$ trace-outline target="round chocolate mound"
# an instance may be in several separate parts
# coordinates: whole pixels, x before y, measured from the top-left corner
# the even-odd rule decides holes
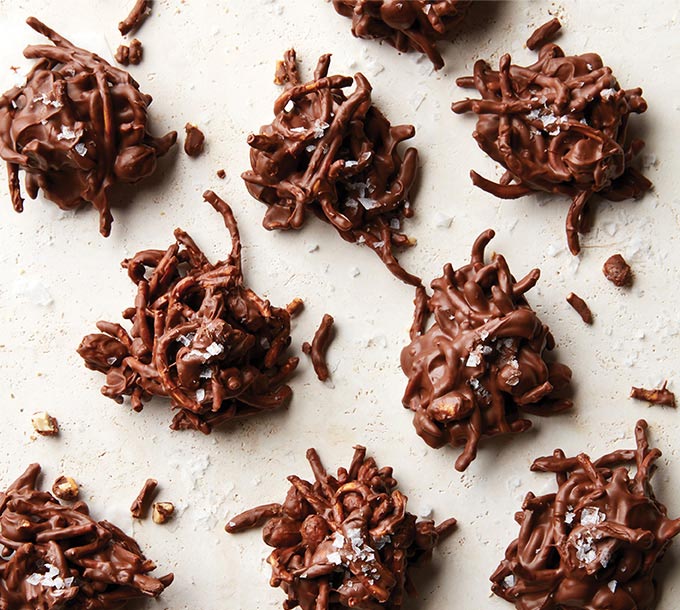
[[[28,46],[24,52],[25,57],[37,60],[23,87],[15,87],[0,97],[0,157],[7,163],[10,191],[14,208],[18,212],[23,211],[23,201],[19,179],[19,170],[25,170],[25,188],[30,198],[35,199],[41,188],[45,197],[64,210],[72,210],[89,203],[100,212],[100,233],[107,237],[110,233],[112,218],[109,202],[109,192],[116,183],[134,183],[152,174],[156,168],[157,158],[165,155],[176,141],[176,131],[159,138],[152,137],[148,131],[147,110],[153,99],[139,90],[139,86],[127,72],[112,66],[91,52],[78,48],[33,17],[27,20],[28,24],[55,44]]]
[[[456,470],[465,470],[474,459],[480,439],[497,435],[523,432],[532,426],[531,421],[520,416],[522,412],[545,416],[570,408],[572,403],[562,397],[571,377],[571,370],[562,364],[545,362],[544,354],[555,347],[554,337],[529,305],[524,296],[537,282],[541,272],[536,268],[518,282],[513,277],[503,256],[495,254],[489,264],[484,263],[484,251],[495,232],[489,229],[479,236],[473,245],[470,264],[454,271],[450,263],[445,266],[443,276],[432,281],[433,295],[428,298],[424,288],[417,288],[414,322],[411,332],[411,343],[401,352],[401,366],[408,380],[402,404],[414,412],[414,427],[426,443],[436,449],[445,445],[465,447],[455,463]],[[429,315],[434,316],[434,323],[427,329]]]
[[[487,62],[480,60],[475,63],[474,76],[458,78],[457,85],[477,89],[482,96],[480,100],[467,99],[452,104],[454,113],[474,112],[479,116],[473,136],[481,149],[507,170],[498,183],[491,182],[472,171],[471,176],[475,185],[501,199],[513,199],[535,192],[561,193],[573,198],[566,220],[567,241],[571,252],[576,255],[580,252],[579,235],[587,230],[586,211],[591,195],[596,193],[608,200],[617,201],[639,197],[651,187],[651,182],[630,164],[645,144],[640,140],[627,141],[627,128],[631,113],[644,113],[647,107],[640,88],[624,90],[599,55],[592,53],[568,57],[559,46],[545,40],[560,28],[556,19],[538,29],[526,44],[540,49],[537,62],[527,67],[513,65],[508,54],[502,56],[498,71],[492,70]]]
[[[123,312],[123,317],[133,323],[129,332],[118,324],[103,321],[96,324],[101,333],[86,336],[77,350],[87,367],[106,374],[106,384],[102,389],[103,394],[119,402],[129,394],[133,409],[139,411],[153,395],[169,397],[173,408],[178,410],[171,424],[172,429],[196,429],[208,434],[215,425],[229,420],[275,409],[287,404],[292,394],[291,388],[284,383],[297,366],[299,359],[285,356],[285,352],[290,343],[290,315],[288,310],[274,307],[245,286],[241,266],[241,244],[236,221],[229,206],[210,190],[203,196],[222,216],[231,236],[232,250],[227,259],[214,264],[210,263],[188,234],[179,229],[175,230],[176,242],[166,250],[145,250],[122,262],[132,280],[138,287],[134,306]]]
[[[41,466],[34,464],[0,496],[0,607],[9,610],[56,610],[62,608],[77,610],[113,610],[124,607],[129,600],[147,597],[158,597],[173,581],[173,574],[157,578],[149,575],[155,568],[154,563],[144,557],[137,543],[114,525],[106,521],[97,522],[90,517],[87,505],[81,501],[71,505],[63,505],[49,493],[39,491],[36,486]]]
[[[249,136],[251,170],[242,174],[251,195],[269,206],[263,222],[265,229],[301,229],[309,210],[333,226],[346,241],[364,243],[374,250],[394,275],[408,283],[418,285],[420,280],[403,269],[394,257],[393,249],[414,245],[412,241],[400,231],[403,220],[413,215],[409,199],[417,168],[417,151],[410,147],[402,157],[397,148],[399,143],[412,137],[415,132],[411,125],[392,126],[371,102],[371,86],[361,72],[352,77],[328,74],[330,55],[320,57],[312,82],[301,84],[294,50],[289,50],[277,69],[276,82],[285,85],[285,91],[274,103],[274,122],[262,127],[259,134]],[[355,82],[355,91],[347,95],[343,91]]]
[[[529,492],[521,510],[515,517],[520,526],[519,536],[506,550],[505,558],[492,576],[492,590],[520,610],[654,610],[656,597],[655,569],[680,528],[680,519],[672,520],[667,517],[667,509],[655,497],[649,481],[661,452],[657,449],[648,449],[647,422],[640,420],[635,429],[637,449],[614,451],[593,462],[585,453],[569,459],[559,448],[551,457],[538,458],[531,467],[533,471],[557,473],[557,492],[538,497]],[[630,464],[635,465],[635,473],[630,472]]]
[[[402,0],[332,0],[337,13],[352,19],[352,34],[358,38],[373,39],[387,42],[401,52],[415,51],[425,54],[437,69],[441,69],[445,62],[437,49],[436,42],[446,37],[449,32],[462,21],[471,2],[467,0],[410,0],[406,2]]]
[[[233,533],[264,524],[263,537],[266,544],[274,548],[268,559],[272,568],[271,587],[281,587],[287,594],[284,610],[299,607],[305,610],[352,608],[401,608],[407,593],[415,593],[410,574],[413,567],[429,559],[438,540],[454,528],[456,519],[450,519],[437,526],[429,519],[419,520],[406,510],[407,498],[399,491],[390,467],[379,468],[373,458],[366,458],[366,448],[357,445],[349,470],[339,467],[336,478],[327,474],[315,450],[311,449],[306,453],[316,480],[312,483],[293,475],[288,478],[292,485],[283,504],[270,504],[252,509],[236,517],[227,524],[226,531]]]

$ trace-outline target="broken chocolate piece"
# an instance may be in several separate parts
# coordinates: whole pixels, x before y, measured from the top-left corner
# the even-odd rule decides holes
[[[226,171],[223,169],[219,169],[216,173],[217,177],[222,180],[226,178]]]
[[[606,278],[617,286],[621,287],[629,285],[632,283],[632,272],[631,268],[625,260],[619,253],[608,258],[603,267],[603,272]]]
[[[491,577],[493,593],[514,604],[518,610],[596,610],[653,610],[657,589],[654,573],[659,562],[680,528],[680,519],[669,520],[666,507],[655,498],[649,480],[655,469],[654,462],[662,455],[658,449],[649,449],[646,421],[639,421],[635,430],[637,449],[614,451],[593,462],[585,453],[569,459],[559,448],[551,456],[537,459],[531,467],[532,471],[556,473],[557,492],[539,497],[529,492],[515,518],[520,525],[519,537],[507,547],[504,559]]]
[[[61,475],[63,476],[58,477],[52,487],[52,491],[53,495],[62,500],[71,501],[75,500],[79,495],[79,486],[73,478]]]
[[[433,64],[435,69],[441,69],[444,65],[444,61],[436,46],[436,42],[445,38],[463,19],[472,2],[465,0],[410,0],[406,3],[402,0],[333,0],[334,9],[340,14],[352,19],[352,34],[359,38],[385,41],[400,52],[416,51],[425,54]]]
[[[187,123],[185,127],[186,136],[184,146],[184,150],[187,155],[191,157],[198,157],[204,150],[205,137],[203,133],[195,124]]]
[[[328,76],[330,54],[320,57],[312,82],[301,84],[294,50],[289,50],[278,67],[276,81],[285,85],[285,90],[274,104],[275,121],[248,137],[252,170],[242,174],[250,194],[269,206],[262,223],[266,229],[301,229],[309,210],[334,227],[346,241],[365,244],[376,252],[392,273],[406,283],[418,285],[420,280],[403,269],[396,260],[392,249],[410,247],[415,242],[400,232],[403,219],[413,215],[409,197],[417,169],[417,151],[413,148],[407,149],[402,157],[397,148],[399,143],[414,136],[415,130],[411,125],[392,126],[371,102],[371,86],[360,72],[354,78],[338,75]],[[357,88],[347,95],[343,91],[354,82]]]
[[[52,417],[48,412],[44,411],[33,414],[31,421],[34,429],[37,433],[43,436],[57,436],[59,433],[59,427],[57,419]]]
[[[115,60],[119,63],[126,66],[130,64],[137,65],[141,62],[143,51],[142,43],[136,38],[131,41],[129,46],[122,44],[118,47],[114,56]]]
[[[636,387],[632,387],[631,390],[630,397],[640,400],[646,401],[652,404],[674,407],[676,406],[676,402],[674,393],[666,388],[668,382],[664,382],[661,388],[652,390]]]
[[[159,596],[173,581],[172,573],[157,579],[149,574],[155,569],[154,563],[145,558],[137,543],[114,525],[106,521],[97,522],[90,517],[87,505],[81,501],[69,506],[63,505],[50,494],[35,489],[41,466],[34,464],[0,497],[0,530],[2,534],[3,553],[0,562],[0,605],[10,610],[67,608],[77,610],[118,610],[131,600]]]
[[[366,448],[357,445],[350,469],[339,468],[336,477],[327,474],[314,448],[306,452],[316,481],[312,483],[293,475],[287,477],[292,485],[283,504],[270,504],[246,511],[229,522],[226,530],[231,533],[264,524],[263,537],[266,544],[275,548],[267,560],[272,567],[271,587],[280,586],[288,595],[283,607],[310,610],[333,608],[386,608],[397,610],[402,607],[406,594],[414,594],[410,573],[412,568],[429,559],[439,538],[454,530],[456,519],[449,519],[436,526],[431,519],[416,520],[416,516],[406,511],[407,498],[398,489],[390,467],[379,468],[373,458],[366,458]]]
[[[583,321],[589,325],[593,323],[593,316],[591,311],[586,302],[572,291],[566,298],[567,301],[572,307],[580,316]]]
[[[174,504],[170,502],[159,502],[153,504],[152,519],[155,524],[163,524],[167,522],[171,519],[174,514],[175,510]]]
[[[326,353],[331,341],[333,337],[333,332],[334,318],[328,314],[325,314],[319,327],[315,333],[311,345],[306,342],[301,346],[304,353],[310,355],[315,373],[320,381],[326,381],[330,375],[326,360]]]
[[[299,359],[284,354],[290,343],[290,315],[286,309],[274,307],[245,286],[241,265],[241,244],[236,222],[230,207],[210,190],[203,196],[222,216],[231,236],[232,248],[227,260],[211,264],[188,234],[179,229],[175,230],[176,242],[166,250],[145,250],[122,262],[137,287],[136,305],[124,311],[123,317],[133,323],[130,331],[115,323],[100,321],[97,326],[101,333],[86,336],[77,350],[87,367],[106,374],[106,384],[102,389],[103,394],[119,402],[127,395],[131,396],[132,408],[138,412],[153,395],[170,398],[173,409],[178,409],[171,425],[172,430],[196,429],[208,434],[214,426],[227,421],[282,407],[288,403],[293,391],[285,382],[297,366]]]
[[[138,495],[133,502],[130,508],[130,511],[134,519],[142,519],[146,517],[153,496],[158,485],[157,479],[147,479]]]
[[[41,188],[45,197],[65,210],[76,209],[87,203],[92,204],[100,213],[100,233],[109,236],[112,219],[108,197],[113,186],[118,183],[134,183],[152,174],[156,168],[157,158],[165,155],[176,141],[176,131],[159,138],[152,137],[147,130],[148,119],[147,110],[153,98],[140,92],[138,85],[127,72],[112,66],[96,55],[78,48],[36,19],[32,17],[27,20],[28,25],[52,41],[54,46],[44,45],[28,46],[24,52],[25,57],[38,60],[28,76],[25,86],[13,88],[0,97],[0,157],[7,162],[11,198],[15,211],[22,212],[24,204],[19,181],[19,169],[26,171],[25,187],[29,197],[34,200]]]
[[[445,266],[443,276],[432,281],[433,296],[428,299],[424,289],[418,289],[410,344],[401,351],[401,366],[408,380],[402,404],[414,412],[413,422],[417,432],[430,447],[439,448],[445,445],[465,447],[454,465],[458,471],[465,470],[474,459],[481,439],[498,435],[523,432],[533,425],[531,421],[521,416],[522,412],[543,416],[551,415],[570,408],[573,404],[562,396],[571,378],[571,370],[562,364],[545,362],[545,352],[554,349],[555,339],[523,297],[537,282],[540,272],[536,268],[520,281],[515,281],[503,256],[495,253],[491,263],[484,264],[484,250],[495,233],[487,229],[473,244],[470,264],[455,271],[450,263]],[[434,323],[427,329],[429,315],[434,317]]]
[[[124,36],[131,32],[138,30],[151,12],[152,0],[137,0],[130,13],[124,20],[119,23],[118,28],[122,36]]]
[[[539,46],[538,62],[528,67],[512,65],[509,54],[501,56],[499,71],[493,71],[487,62],[480,60],[475,63],[474,76],[459,78],[456,83],[461,87],[476,88],[483,97],[479,100],[468,99],[452,104],[454,113],[474,112],[479,116],[473,136],[482,150],[507,170],[498,184],[471,172],[472,182],[498,198],[513,199],[535,192],[561,193],[572,197],[572,203],[565,222],[569,249],[574,255],[580,251],[578,234],[586,231],[585,212],[591,195],[596,194],[614,202],[639,197],[651,187],[651,182],[631,166],[632,160],[645,145],[640,139],[627,143],[627,126],[631,113],[644,113],[647,107],[640,88],[624,90],[597,54],[590,53],[578,56],[566,56],[561,48],[545,41],[545,37],[558,29],[554,20],[538,29],[528,42]]]

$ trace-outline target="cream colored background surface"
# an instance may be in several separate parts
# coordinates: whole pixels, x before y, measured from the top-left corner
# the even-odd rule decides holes
[[[664,451],[656,489],[674,517],[680,515],[680,462],[676,412],[627,399],[631,384],[653,386],[668,377],[671,389],[680,390],[679,239],[680,184],[677,147],[680,137],[679,4],[672,0],[649,2],[481,2],[455,44],[442,44],[447,67],[437,74],[418,56],[398,56],[392,48],[351,38],[350,24],[322,0],[160,0],[138,35],[144,44],[144,62],[130,71],[155,99],[151,112],[157,134],[196,121],[208,136],[207,154],[194,161],[176,151],[162,161],[159,173],[136,190],[118,191],[112,237],[100,238],[93,209],[63,214],[51,203],[27,201],[24,215],[13,213],[4,180],[0,181],[0,392],[3,413],[0,473],[3,488],[33,460],[44,464],[47,485],[61,472],[76,477],[96,517],[111,519],[136,536],[162,571],[173,570],[177,579],[157,607],[173,610],[271,609],[280,607],[282,592],[268,588],[267,551],[257,531],[230,537],[222,529],[227,517],[253,505],[284,498],[289,473],[308,475],[304,450],[315,445],[329,468],[349,463],[353,444],[364,443],[382,465],[392,465],[414,512],[433,510],[437,520],[456,515],[461,527],[437,552],[429,574],[419,573],[421,597],[409,608],[440,609],[449,601],[466,610],[509,608],[505,602],[489,597],[488,577],[518,529],[512,517],[526,491],[544,492],[552,486],[552,477],[529,473],[531,460],[560,446],[570,453],[586,450],[596,456],[615,447],[629,446],[636,418],[649,418],[653,442]],[[538,422],[535,430],[514,439],[487,442],[465,475],[453,471],[454,451],[429,449],[414,433],[410,416],[399,404],[405,383],[398,360],[411,319],[413,291],[393,278],[370,250],[348,245],[313,217],[300,233],[267,233],[260,225],[265,207],[249,197],[238,174],[248,167],[247,134],[269,120],[278,89],[272,82],[275,61],[294,45],[308,75],[320,53],[333,52],[332,73],[365,72],[374,86],[374,99],[393,123],[414,122],[422,166],[415,219],[406,225],[419,244],[401,258],[406,267],[430,281],[447,261],[463,265],[474,237],[488,226],[498,230],[492,247],[504,253],[517,277],[538,265],[544,276],[528,298],[557,337],[559,358],[574,369],[576,407],[571,413]],[[171,432],[169,404],[155,399],[140,415],[101,396],[102,375],[86,370],[74,349],[98,319],[118,320],[135,293],[118,261],[143,248],[168,246],[176,225],[188,231],[213,261],[229,250],[222,221],[200,197],[208,186],[231,202],[241,227],[247,283],[279,306],[301,296],[308,306],[294,325],[295,348],[310,337],[325,311],[335,315],[338,333],[329,353],[334,386],[318,383],[305,356],[293,382],[295,396],[288,412],[250,420],[212,433]],[[474,118],[453,116],[448,105],[468,92],[456,88],[455,76],[469,74],[476,58],[488,58],[495,64],[506,49],[522,64],[535,57],[523,45],[531,30],[557,13],[565,26],[559,41],[569,53],[600,52],[625,87],[643,86],[650,110],[632,119],[633,130],[648,140],[643,163],[656,188],[639,202],[599,203],[595,230],[585,238],[581,258],[573,258],[565,249],[564,221],[568,200],[538,196],[504,203],[471,186],[467,172],[473,167],[490,178],[500,173],[471,140]],[[22,65],[22,47],[39,39],[22,21],[33,13],[76,43],[109,56],[120,42],[116,27],[133,3],[129,0],[0,0],[0,86],[4,91],[16,78],[9,67]],[[127,509],[147,475],[160,480],[160,496],[181,508],[173,524],[133,523]],[[637,274],[632,290],[616,289],[600,273],[605,258],[620,250]],[[676,610],[680,596],[680,550],[669,553],[660,610]],[[59,418],[61,437],[31,439],[30,413],[44,408]],[[595,314],[595,325],[587,328],[563,300],[571,289],[586,299]],[[227,170],[227,180],[214,178],[219,167]],[[441,217],[453,218],[450,228],[441,228]]]

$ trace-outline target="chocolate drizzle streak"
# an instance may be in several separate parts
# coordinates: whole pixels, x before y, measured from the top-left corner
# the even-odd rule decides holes
[[[251,195],[269,206],[262,225],[269,230],[302,228],[309,210],[331,225],[348,241],[366,244],[377,253],[392,273],[406,283],[418,285],[421,280],[403,270],[394,256],[393,249],[411,246],[414,242],[400,231],[403,220],[413,215],[408,198],[417,171],[417,151],[410,147],[402,157],[397,149],[399,143],[414,136],[415,130],[411,125],[393,126],[371,103],[371,86],[360,72],[354,78],[338,75],[328,76],[330,55],[324,55],[319,59],[312,82],[301,84],[294,50],[289,50],[277,70],[276,82],[285,85],[285,91],[274,104],[275,121],[248,137],[252,170],[242,174]],[[347,95],[343,91],[355,81],[355,91]]]
[[[9,610],[24,610],[69,608],[75,610],[114,610],[122,607],[130,600],[147,597],[158,597],[173,581],[172,573],[156,579],[148,574],[155,569],[154,563],[145,558],[137,543],[108,521],[95,522],[90,516],[87,505],[82,501],[66,507],[50,494],[35,489],[41,466],[33,464],[0,498],[0,607]]]
[[[455,519],[450,519],[437,526],[429,518],[416,522],[416,516],[406,511],[407,498],[399,491],[390,467],[379,469],[373,458],[366,458],[366,448],[357,445],[349,470],[339,468],[336,477],[327,474],[315,450],[311,449],[306,453],[316,480],[312,483],[293,475],[288,478],[292,485],[283,504],[269,504],[249,510],[230,521],[226,528],[230,534],[264,524],[263,535],[264,542],[275,549],[267,559],[272,568],[271,587],[279,586],[288,594],[284,609],[323,610],[344,608],[387,609],[397,610],[402,607],[406,592],[414,593],[410,575],[411,568],[429,558],[438,539],[455,528]]]
[[[585,453],[569,459],[559,448],[551,457],[538,458],[531,467],[533,471],[556,473],[558,492],[539,497],[531,493],[526,496],[522,509],[515,517],[520,526],[519,536],[506,550],[505,558],[491,578],[493,591],[520,610],[651,610],[655,607],[656,591],[654,572],[673,538],[680,530],[680,520],[668,519],[666,507],[655,498],[649,481],[661,452],[648,446],[646,421],[638,421],[635,431],[637,449],[612,452],[593,462]],[[636,472],[631,474],[629,464],[636,466]]]
[[[232,250],[227,259],[214,264],[210,263],[191,238],[179,228],[175,232],[176,242],[166,250],[149,250],[140,252],[122,264],[137,287],[136,305],[124,311],[123,317],[133,322],[129,332],[117,324],[103,321],[96,324],[101,333],[86,336],[77,350],[87,367],[107,374],[102,394],[122,403],[124,395],[130,395],[133,409],[139,411],[153,395],[169,397],[173,408],[178,410],[171,425],[172,429],[196,429],[208,434],[214,426],[226,421],[278,408],[286,405],[292,394],[291,388],[284,383],[298,365],[298,358],[286,357],[285,352],[290,342],[290,315],[286,309],[276,308],[245,287],[241,266],[241,244],[236,221],[229,206],[210,190],[203,196],[222,216],[231,236]]]
[[[523,432],[532,425],[530,420],[521,417],[522,412],[544,416],[571,408],[571,402],[560,396],[569,384],[571,372],[567,366],[544,361],[544,351],[554,349],[555,343],[552,335],[523,297],[537,283],[540,273],[536,268],[518,282],[513,279],[503,255],[495,254],[491,263],[484,264],[484,251],[495,232],[488,230],[479,236],[473,245],[470,264],[454,271],[450,263],[444,267],[444,275],[432,282],[433,296],[428,299],[423,287],[417,289],[415,314],[410,343],[401,353],[401,366],[409,381],[403,399],[404,406],[414,411],[414,427],[428,445],[438,448],[447,444],[465,447],[455,463],[456,470],[465,470],[474,459],[480,439],[497,435]],[[429,315],[434,316],[434,323],[427,329]]]
[[[17,213],[23,211],[23,201],[19,179],[19,169],[26,171],[25,188],[30,198],[35,199],[41,188],[46,198],[65,210],[76,209],[87,203],[92,204],[100,213],[100,233],[109,236],[112,219],[108,198],[110,189],[117,183],[134,183],[152,174],[156,168],[157,158],[165,155],[176,141],[177,133],[172,131],[161,138],[152,137],[147,130],[147,109],[153,98],[140,92],[138,83],[126,72],[112,66],[96,55],[78,48],[33,17],[27,20],[28,25],[51,40],[55,46],[45,45],[28,46],[24,52],[25,57],[38,60],[23,87],[15,87],[0,97],[0,156],[7,164],[12,202]]]
[[[444,67],[444,61],[436,46],[436,42],[446,37],[449,32],[462,21],[471,2],[466,0],[410,0],[406,3],[402,0],[332,0],[337,13],[352,19],[352,34],[359,38],[379,40],[386,42],[401,52],[415,51],[425,54],[437,69]]]
[[[475,112],[479,117],[473,136],[482,150],[507,170],[498,185],[471,171],[474,185],[502,199],[513,199],[538,191],[569,195],[573,200],[565,222],[570,251],[576,255],[580,250],[578,234],[586,231],[584,218],[589,198],[595,193],[613,202],[640,196],[651,187],[651,182],[630,165],[644,145],[640,139],[627,143],[627,125],[631,113],[644,113],[647,107],[640,88],[623,90],[609,68],[596,53],[567,57],[559,46],[545,42],[545,37],[557,30],[553,21],[551,27],[531,37],[528,42],[539,47],[538,62],[528,67],[512,65],[508,53],[501,58],[498,71],[493,71],[487,62],[480,60],[475,63],[474,76],[458,78],[457,85],[477,89],[482,96],[480,100],[467,99],[452,104],[455,113]]]

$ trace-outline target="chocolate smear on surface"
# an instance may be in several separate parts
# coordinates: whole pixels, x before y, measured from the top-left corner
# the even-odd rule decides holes
[[[357,445],[350,469],[339,468],[335,477],[327,473],[314,449],[306,451],[315,479],[313,483],[292,475],[287,478],[292,485],[283,504],[269,504],[246,511],[229,522],[226,528],[230,534],[263,524],[263,540],[274,549],[267,560],[272,567],[271,586],[281,588],[288,594],[283,609],[322,610],[345,608],[402,608],[406,595],[415,593],[410,573],[412,568],[430,559],[433,549],[440,538],[454,529],[456,520],[450,519],[436,526],[431,519],[419,520],[406,510],[407,498],[398,489],[391,467],[378,468],[373,457],[366,458],[366,448]]]
[[[566,298],[567,301],[571,306],[579,315],[584,322],[589,325],[593,323],[593,316],[589,307],[585,301],[575,293],[571,292]]]
[[[615,451],[593,461],[585,453],[568,459],[559,448],[551,456],[537,459],[531,467],[532,471],[556,473],[557,491],[538,497],[529,492],[515,518],[520,526],[519,537],[508,546],[503,560],[491,578],[493,593],[514,604],[518,610],[654,610],[657,594],[655,570],[674,537],[680,530],[680,519],[669,520],[666,507],[655,498],[650,481],[661,451],[649,448],[646,421],[639,421],[635,429],[636,449]]]
[[[152,0],[136,0],[136,2],[128,16],[124,20],[119,23],[118,28],[122,36],[124,36],[131,32],[138,30],[151,13]]]
[[[311,357],[314,370],[317,376],[320,381],[326,381],[330,375],[326,360],[326,353],[333,338],[333,334],[334,318],[328,314],[324,314],[321,323],[314,336],[311,344],[305,342],[302,346],[303,352]]]
[[[386,42],[401,52],[415,51],[426,55],[433,64],[435,69],[441,69],[444,65],[444,61],[435,43],[445,38],[463,19],[472,2],[465,0],[410,0],[406,3],[402,0],[333,0],[333,6],[338,13],[352,19],[352,33],[355,37]]]
[[[538,47],[538,60],[532,65],[525,67],[512,64],[509,54],[502,55],[498,71],[493,70],[487,62],[479,59],[474,65],[474,76],[458,78],[457,85],[467,88],[476,88],[483,98],[455,102],[451,107],[455,113],[473,112],[479,116],[473,136],[482,150],[507,170],[497,184],[472,171],[471,176],[475,185],[499,198],[512,199],[536,192],[560,193],[573,198],[566,220],[567,239],[570,251],[575,255],[580,251],[579,234],[587,230],[586,209],[592,195],[596,194],[614,202],[639,197],[652,187],[652,183],[630,164],[644,146],[641,140],[628,141],[627,130],[630,114],[646,112],[647,106],[640,88],[624,90],[599,55],[592,53],[568,57],[559,46],[546,42],[546,36],[559,29],[553,20],[538,30],[527,42]]]
[[[222,422],[284,407],[293,393],[286,382],[298,364],[298,359],[285,355],[290,342],[290,315],[286,309],[274,307],[245,286],[241,265],[241,244],[236,222],[230,207],[210,190],[203,196],[222,216],[231,236],[232,250],[227,259],[211,264],[189,235],[180,229],[175,230],[175,242],[166,250],[145,250],[122,262],[138,291],[134,306],[123,312],[123,317],[133,323],[129,331],[115,323],[100,321],[97,326],[101,333],[86,336],[77,350],[87,367],[107,374],[102,394],[120,402],[129,394],[133,410],[139,411],[153,396],[168,397],[176,412],[171,425],[173,430],[194,429],[207,433]]]
[[[158,597],[173,581],[172,573],[158,578],[149,575],[155,568],[154,563],[145,558],[138,544],[117,527],[107,521],[95,521],[90,517],[87,505],[81,501],[69,506],[63,505],[53,496],[36,488],[41,466],[34,464],[0,496],[0,541],[4,549],[0,555],[0,607],[9,610],[56,610],[62,608],[77,610],[114,610],[124,607],[128,601],[141,598]]]
[[[158,158],[166,154],[176,141],[177,134],[173,131],[160,138],[153,137],[148,131],[148,108],[152,101],[151,96],[141,93],[137,82],[125,71],[112,66],[91,52],[78,48],[36,19],[31,16],[27,21],[29,26],[52,41],[54,45],[37,45],[26,47],[24,57],[37,60],[24,86],[13,88],[0,97],[0,156],[7,164],[11,197],[14,209],[20,213],[24,206],[18,171],[25,170],[25,189],[30,199],[35,199],[41,189],[44,196],[64,210],[76,209],[88,203],[98,210],[100,217],[100,233],[109,236],[112,220],[109,202],[109,191],[118,183],[135,183],[155,172]]]
[[[393,126],[371,102],[371,85],[360,72],[353,77],[328,74],[331,55],[323,55],[319,60],[312,81],[303,84],[300,79],[295,52],[289,49],[278,66],[275,80],[286,88],[274,104],[275,121],[249,136],[251,169],[242,175],[252,196],[269,206],[262,223],[266,229],[301,229],[310,211],[333,226],[344,240],[355,243],[364,243],[376,252],[393,274],[406,283],[418,285],[420,280],[404,270],[395,258],[394,250],[411,246],[416,242],[401,232],[403,220],[414,215],[409,199],[417,169],[417,151],[409,147],[402,156],[398,150],[399,143],[414,136],[415,131],[412,125]],[[344,93],[353,82],[356,86],[353,92]]]
[[[646,401],[652,404],[674,407],[676,406],[675,394],[671,391],[667,389],[667,382],[664,382],[661,388],[653,389],[651,390],[638,387],[631,387],[630,397],[639,400]]]
[[[627,286],[632,283],[632,271],[630,266],[620,254],[615,254],[608,258],[603,267],[603,273],[608,280],[619,287]]]
[[[571,370],[562,364],[547,362],[544,354],[555,347],[554,337],[531,308],[524,295],[538,282],[540,272],[536,268],[519,281],[515,281],[503,256],[496,253],[489,264],[484,262],[484,250],[495,234],[491,229],[479,235],[472,248],[471,262],[455,271],[450,263],[445,266],[443,276],[432,281],[433,294],[429,299],[424,289],[417,289],[414,323],[411,332],[411,343],[401,351],[401,367],[408,379],[402,405],[414,412],[413,422],[417,432],[430,447],[463,446],[463,451],[454,463],[457,470],[464,471],[475,458],[480,441],[487,437],[522,432],[531,427],[532,421],[522,417],[523,413],[546,416],[571,408],[572,402],[563,398],[571,377]],[[430,316],[435,319],[428,328]]]

